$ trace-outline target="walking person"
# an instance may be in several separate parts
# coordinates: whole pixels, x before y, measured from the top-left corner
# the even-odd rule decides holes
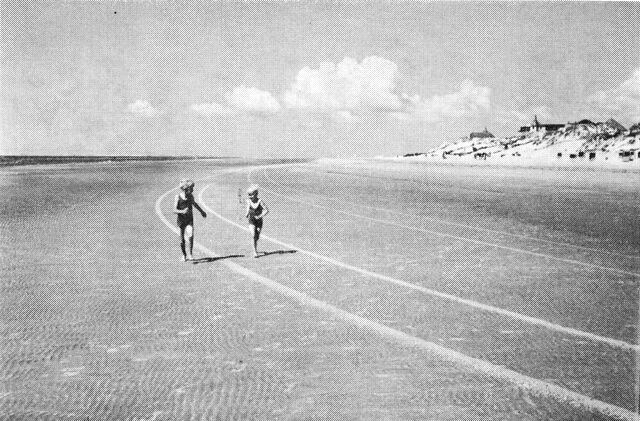
[[[186,180],[184,179],[180,181],[181,192],[175,198],[175,202],[174,211],[177,215],[177,224],[180,229],[181,249],[184,261],[189,261],[193,260],[193,244],[194,240],[193,219],[193,206],[199,211],[203,218],[206,218],[206,214],[197,203],[193,195],[193,191],[195,184],[192,180]]]
[[[253,242],[253,253],[254,259],[258,257],[257,245],[263,225],[263,218],[267,215],[269,211],[265,203],[258,196],[258,187],[254,185],[247,190],[248,197],[246,214],[245,215],[248,219],[251,230]]]

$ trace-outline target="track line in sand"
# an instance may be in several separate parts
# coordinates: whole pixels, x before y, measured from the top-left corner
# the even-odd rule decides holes
[[[354,178],[386,178],[388,177],[352,173],[334,170],[326,170],[325,173]],[[440,189],[449,189],[466,190],[479,191],[499,195],[506,194],[505,191],[474,189],[453,185],[449,186],[441,185]],[[603,193],[598,190],[579,188],[566,188],[561,190],[555,188],[554,193],[564,192],[587,193]],[[390,179],[395,181],[410,182],[416,184],[421,184],[420,181],[409,178],[405,178],[391,177]],[[540,190],[547,190],[548,186],[540,186],[536,185],[531,187]],[[319,164],[314,166],[319,167]]]
[[[640,351],[640,346],[623,341],[564,326],[544,320],[460,297],[417,285],[392,277],[374,272],[342,262],[327,256],[316,253],[262,234],[260,239],[265,239],[271,242],[307,255],[334,265],[369,277],[378,279],[434,296],[493,313],[505,316],[531,324],[540,326],[566,334],[580,337],[607,344],[616,348]],[[212,185],[206,185],[200,192],[198,197],[201,204],[207,211],[222,220],[246,232],[250,232],[249,228],[226,218],[207,205],[203,198],[204,192]]]
[[[634,255],[630,255],[612,252],[605,250],[582,246],[566,243],[543,239],[517,234],[470,225],[458,223],[436,218],[420,215],[421,219],[453,226],[496,234],[525,239],[533,241],[565,247],[594,252],[601,254],[606,254],[618,257],[633,259],[640,259],[640,256]],[[340,199],[336,199],[329,196],[291,188],[285,186],[272,179],[265,170],[264,175],[268,182],[290,190],[297,191],[304,194],[318,197],[324,199],[339,202],[366,209],[384,212],[410,218],[414,218],[417,216],[384,208],[368,206]],[[324,174],[333,174],[329,172],[314,171]]]
[[[539,396],[550,397],[578,408],[589,411],[597,412],[607,416],[623,420],[640,420],[640,415],[626,409],[613,405],[538,379],[533,378],[497,365],[492,364],[483,360],[471,357],[450,349],[408,334],[343,310],[274,281],[233,262],[225,260],[219,262],[231,270],[268,288],[278,292],[306,306],[315,308],[330,314],[336,318],[373,332],[381,336],[388,337],[403,345],[413,347],[427,351],[445,360],[462,367],[486,374],[491,377],[504,380]],[[172,231],[179,235],[179,229],[168,221],[162,212],[161,204],[165,197],[178,189],[174,188],[167,191],[158,198],[155,205],[155,211],[162,222]],[[195,242],[195,246],[205,253],[215,256],[220,256],[200,243]],[[228,220],[213,212],[219,218],[238,226],[235,222]]]
[[[475,244],[497,248],[513,252],[530,255],[537,257],[559,261],[565,263],[626,275],[636,277],[640,277],[640,273],[631,272],[609,267],[583,262],[577,260],[561,258],[546,254],[531,251],[468,238],[426,229],[377,218],[374,218],[326,206],[303,200],[274,191],[274,190],[262,187],[262,190],[266,191],[290,201],[307,205],[337,213],[378,223],[388,225],[423,233],[435,235]],[[250,172],[248,178],[250,182]]]

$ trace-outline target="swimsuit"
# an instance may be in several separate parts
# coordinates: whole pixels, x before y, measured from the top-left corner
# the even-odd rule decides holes
[[[180,228],[184,228],[189,225],[193,225],[193,212],[192,207],[193,199],[192,195],[183,200],[181,196],[178,196],[178,200],[177,209],[180,210],[187,209],[187,212],[184,214],[177,214],[177,223]]]
[[[261,228],[263,223],[263,218],[257,218],[257,216],[261,215],[263,211],[262,203],[259,199],[255,208],[254,208],[251,201],[249,201],[249,224],[256,226],[256,228]]]

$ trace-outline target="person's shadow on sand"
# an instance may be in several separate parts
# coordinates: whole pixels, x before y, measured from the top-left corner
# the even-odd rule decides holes
[[[244,255],[240,255],[237,254],[233,255],[222,256],[212,257],[207,257],[190,260],[194,264],[208,263],[215,262],[219,260],[227,259],[232,258],[237,258],[244,257]]]
[[[257,255],[258,258],[276,254],[292,254],[297,252],[297,250],[278,250],[274,251],[270,251],[260,252],[258,256]]]

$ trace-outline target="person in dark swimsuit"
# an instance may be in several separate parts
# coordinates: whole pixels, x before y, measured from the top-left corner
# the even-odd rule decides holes
[[[269,211],[265,203],[258,196],[258,188],[254,185],[247,190],[248,195],[246,216],[248,219],[252,234],[254,258],[258,256],[257,245],[263,225],[263,218]]]
[[[181,180],[180,185],[181,192],[175,198],[175,202],[174,211],[177,215],[177,224],[180,229],[181,249],[184,261],[188,261],[193,260],[193,243],[194,239],[193,224],[193,206],[199,211],[203,218],[206,218],[206,214],[196,202],[193,196],[194,182],[190,180]]]

